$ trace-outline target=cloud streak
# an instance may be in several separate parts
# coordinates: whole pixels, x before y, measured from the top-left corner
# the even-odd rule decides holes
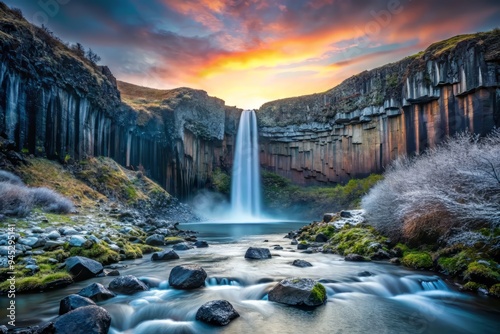
[[[354,1],[323,0],[307,1],[283,0],[119,0],[102,1],[96,0],[73,0],[61,6],[56,16],[51,17],[47,25],[64,39],[73,42],[79,41],[97,51],[118,78],[138,84],[167,89],[182,86],[204,89],[210,94],[225,99],[228,104],[255,108],[269,100],[327,90],[357,72],[397,60],[401,57],[417,52],[433,42],[458,34],[490,29],[496,26],[500,11],[500,5],[497,0],[454,1],[451,7],[448,2],[400,0]],[[7,0],[7,4],[21,8],[28,19],[41,9],[34,0]]]

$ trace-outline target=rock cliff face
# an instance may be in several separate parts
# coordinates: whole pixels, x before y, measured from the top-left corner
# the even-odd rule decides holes
[[[299,184],[314,184],[320,182],[342,183],[352,177],[362,177],[374,172],[379,172],[399,155],[420,153],[426,148],[434,146],[448,136],[466,130],[479,134],[485,134],[495,126],[500,126],[500,32],[496,30],[490,32],[458,36],[432,45],[425,51],[397,62],[351,77],[336,87],[323,93],[269,102],[262,106],[258,113],[261,141],[261,164],[266,168],[289,178]]]
[[[107,67],[96,66],[56,38],[48,31],[31,25],[19,14],[0,2],[0,135],[16,143],[17,150],[62,161],[100,155],[111,157],[125,166],[143,166],[149,175],[173,194],[182,198],[189,195],[190,191],[205,185],[215,167],[231,163],[233,143],[240,113],[239,109],[226,107],[222,100],[210,97],[204,92],[184,88],[170,91],[160,91],[119,83],[119,87],[123,89],[126,103],[122,102],[117,82]]]

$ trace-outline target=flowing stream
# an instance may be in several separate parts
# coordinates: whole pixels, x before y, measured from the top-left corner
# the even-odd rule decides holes
[[[148,254],[142,259],[126,262],[129,267],[120,269],[121,275],[130,274],[156,282],[156,286],[149,291],[130,296],[120,295],[99,304],[108,310],[112,317],[112,328],[110,333],[267,333],[441,333],[497,333],[500,326],[500,305],[498,300],[461,293],[433,273],[411,271],[399,266],[383,263],[367,263],[345,262],[340,256],[328,254],[306,254],[296,250],[283,235],[290,230],[302,226],[304,222],[231,224],[209,223],[183,224],[182,229],[200,230],[199,238],[209,241],[210,247],[179,252],[181,259],[169,262],[152,262]],[[325,305],[313,310],[299,309],[267,301],[267,293],[277,282],[286,277],[302,277],[320,280],[326,287],[328,299]],[[17,297],[19,327],[53,319],[57,314],[60,300],[70,293],[75,293],[92,282],[100,282],[106,286],[114,277],[103,277],[76,283],[64,289],[37,294],[21,295]],[[211,327],[195,320],[196,311],[203,303],[217,299],[225,299],[232,303],[241,316],[223,328]],[[175,290],[168,286],[168,277],[171,269],[178,264],[200,264],[207,272],[206,286],[192,291]],[[271,247],[272,259],[250,261],[243,257],[248,246]],[[290,265],[294,259],[302,259],[314,265],[308,268],[300,268]],[[274,245],[281,245],[284,250],[274,250]]]

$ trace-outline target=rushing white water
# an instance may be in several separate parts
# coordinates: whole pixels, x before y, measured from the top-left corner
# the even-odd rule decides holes
[[[237,137],[232,176],[231,193],[231,199],[232,215],[244,219],[252,219],[259,218],[261,214],[261,192],[258,147],[258,140],[257,123],[255,111],[251,110],[245,110],[241,115]]]

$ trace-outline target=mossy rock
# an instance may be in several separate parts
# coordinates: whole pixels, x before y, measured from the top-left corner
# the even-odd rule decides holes
[[[73,282],[71,275],[65,272],[57,272],[48,274],[44,274],[38,273],[36,275],[28,277],[16,277],[16,284],[15,282],[17,292],[29,292],[40,291],[52,288],[67,286]],[[5,281],[0,284],[0,291],[4,292],[9,290],[9,281]]]
[[[311,291],[310,297],[309,297],[313,304],[323,303],[326,299],[326,290],[324,286],[320,283],[316,283]]]
[[[499,273],[486,264],[475,261],[469,264],[466,271],[464,273],[464,279],[467,280],[476,282],[488,285],[492,285],[500,282],[500,273]]]
[[[487,290],[487,286],[486,285],[470,281],[472,282],[468,282],[463,286],[463,290],[466,291],[477,292],[480,288],[483,289]]]
[[[402,264],[408,267],[415,269],[431,269],[433,266],[433,262],[432,258],[430,254],[426,252],[410,252],[412,253],[407,253],[402,259]]]
[[[166,237],[165,240],[165,245],[172,245],[180,243],[185,242],[185,239],[178,237]]]
[[[489,294],[495,297],[500,298],[500,284],[497,283],[490,287],[489,292]]]
[[[341,255],[352,254],[350,253],[357,254],[364,256],[370,256],[377,250],[372,247],[375,244],[381,244],[388,240],[384,237],[379,235],[372,227],[364,226],[355,226],[357,227],[343,226],[345,227],[335,233],[330,240],[330,244],[334,247],[335,251]]]
[[[65,244],[65,248],[69,251],[70,256],[81,256],[89,258],[99,262],[104,265],[115,263],[120,261],[120,255],[116,252],[112,250],[108,246],[103,243],[94,243],[91,248],[87,249],[80,247],[70,247]]]

